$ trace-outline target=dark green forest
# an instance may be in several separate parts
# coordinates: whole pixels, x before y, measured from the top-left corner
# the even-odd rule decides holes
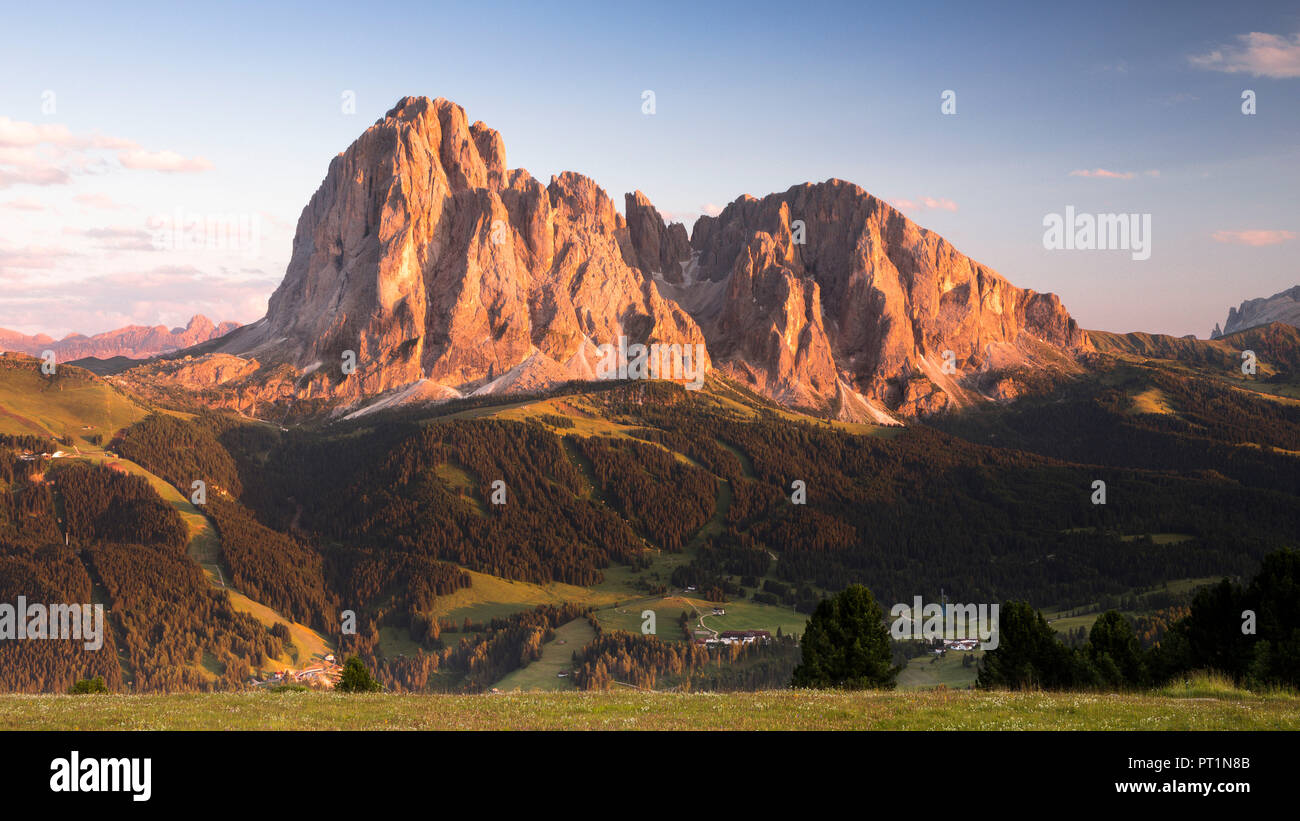
[[[1124,363],[1013,403],[931,418],[870,436],[812,418],[794,419],[733,385],[725,402],[665,382],[561,387],[553,396],[577,395],[627,436],[580,435],[572,419],[549,412],[522,422],[466,414],[491,405],[479,398],[348,421],[321,421],[289,429],[206,410],[188,419],[157,412],[121,432],[107,445],[188,494],[197,479],[208,488],[204,510],[221,538],[220,565],[234,588],[335,640],[341,652],[358,655],[388,690],[480,690],[536,656],[554,628],[587,612],[578,606],[530,610],[482,624],[451,624],[430,615],[437,599],[470,586],[469,569],[520,582],[596,585],[616,566],[650,567],[655,553],[688,555],[667,581],[718,603],[743,599],[813,613],[828,595],[865,583],[881,602],[909,601],[914,595],[1070,609],[1124,601],[1175,580],[1225,577],[1237,585],[1300,534],[1300,408],[1210,380]],[[5,688],[65,690],[74,680],[102,675],[110,689],[204,689],[240,686],[287,638],[234,611],[185,552],[186,526],[142,479],[72,460],[55,465],[19,460],[17,452],[51,447],[37,436],[0,440],[0,556],[6,593],[26,591],[110,603],[117,664],[54,648],[0,648],[18,660],[1,668]],[[604,632],[574,660],[578,686],[601,689],[613,682],[717,689],[782,685],[799,661],[793,641],[723,650]],[[1142,647],[1178,642],[1188,601],[1173,597],[1150,604],[1136,631]],[[1178,413],[1134,413],[1133,386],[1161,391]],[[380,650],[380,631],[390,628],[409,636],[419,650],[388,657]],[[1129,681],[1122,664],[1120,679],[1108,668],[1089,681]],[[356,633],[342,633],[343,612],[357,615]],[[1092,503],[1096,481],[1106,483],[1106,504]],[[1067,643],[1080,653],[1093,637],[1078,635]],[[666,592],[662,581],[644,584],[646,593]],[[796,480],[807,498],[791,499]]]

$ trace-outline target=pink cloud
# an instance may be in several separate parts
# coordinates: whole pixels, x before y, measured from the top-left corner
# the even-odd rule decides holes
[[[50,210],[46,205],[34,200],[24,198],[20,198],[9,202],[0,203],[0,207],[7,209],[34,212]]]
[[[105,210],[121,210],[131,207],[117,202],[107,195],[95,193],[87,193],[74,196],[73,200],[84,206],[94,208]]]
[[[186,157],[171,150],[147,151],[132,140],[95,133],[76,135],[62,124],[24,122],[0,116],[0,189],[18,185],[46,186],[68,184],[73,174],[100,173],[114,170],[106,161],[104,152],[116,152],[122,168],[154,170],[170,173],[207,171],[213,164],[201,157]]]
[[[74,142],[74,137],[66,126],[59,124],[37,124],[13,120],[7,117],[0,117],[0,146],[9,147],[35,146],[44,143],[64,145]]]
[[[104,135],[97,132],[81,136],[75,135],[63,124],[39,124],[13,120],[7,117],[0,117],[0,147],[33,147],[46,144],[71,149],[83,149],[92,148],[110,150],[122,150],[138,148],[138,144],[132,140]]]
[[[907,199],[890,200],[890,204],[897,209],[903,211],[940,210],[952,212],[958,211],[958,205],[952,200],[945,198],[936,198],[926,196],[915,200]]]
[[[153,152],[142,150],[119,151],[118,158],[124,167],[139,170],[154,170],[167,173],[192,173],[210,170],[214,166],[203,157],[185,157],[173,151],[167,150]]]
[[[10,169],[0,168],[0,189],[22,184],[27,184],[39,186],[66,184],[70,181],[69,175],[61,169],[47,166],[28,169]]]
[[[65,250],[56,248],[27,246],[22,248],[0,248],[0,274],[12,275],[13,269],[52,269],[60,259],[77,255]]]
[[[1271,230],[1256,229],[1238,231],[1222,230],[1214,232],[1211,236],[1217,242],[1228,244],[1235,244],[1259,247],[1278,244],[1292,240],[1296,238],[1295,232],[1284,230]]]
[[[1229,73],[1247,73],[1257,77],[1280,79],[1300,77],[1300,33],[1288,36],[1257,32],[1237,36],[1236,44],[1223,46],[1206,54],[1188,57],[1191,64],[1201,68]]]
[[[156,251],[160,248],[154,243],[152,234],[144,229],[129,227],[103,227],[83,230],[65,229],[66,233],[78,234],[96,241],[96,246],[101,249],[119,251]]]
[[[1118,172],[1100,168],[1091,170],[1083,169],[1076,170],[1069,172],[1069,176],[1073,176],[1089,178],[1112,179],[1120,179],[1127,180],[1132,179],[1137,175],[1132,172]],[[1156,172],[1153,176],[1159,174]]]
[[[30,334],[47,333],[58,339],[70,332],[93,334],[131,325],[183,325],[193,314],[202,313],[215,321],[230,320],[248,323],[264,315],[268,297],[278,283],[278,277],[256,276],[209,275],[191,266],[171,266],[110,274],[62,283],[15,282],[7,286],[0,278],[0,326]]]

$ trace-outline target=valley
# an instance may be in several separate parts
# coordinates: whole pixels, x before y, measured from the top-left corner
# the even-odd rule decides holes
[[[1269,392],[1279,382],[1241,381],[1215,372],[1221,361],[1175,348],[1158,351],[1174,358],[1138,357],[1114,343],[1091,375],[1075,377],[1050,394],[893,428],[821,418],[782,408],[715,374],[696,392],[663,381],[575,385],[528,397],[504,397],[386,410],[351,419],[323,417],[293,429],[179,402],[162,409],[119,384],[67,366],[56,391],[31,361],[8,358],[0,383],[0,433],[76,440],[67,458],[142,477],[186,532],[186,559],[200,568],[207,585],[264,628],[286,629],[282,655],[246,659],[253,678],[304,666],[329,652],[358,652],[391,688],[446,690],[576,689],[573,656],[597,634],[641,634],[643,610],[654,610],[658,642],[685,647],[726,630],[798,637],[813,605],[848,578],[869,578],[883,599],[939,588],[970,600],[1027,596],[1067,641],[1115,605],[1141,625],[1221,575],[1244,576],[1266,544],[1286,544],[1300,513],[1292,485],[1300,415]],[[968,687],[974,682],[979,653],[911,657],[899,682],[903,688]],[[1099,412],[1130,445],[1112,452],[1092,444],[1078,465],[1063,432],[1086,429]],[[1267,422],[1247,438],[1202,422],[1204,398]],[[191,673],[216,686],[230,664],[205,651]],[[476,656],[522,641],[520,660],[477,667]],[[272,545],[281,544],[312,561],[286,577]],[[1106,475],[1111,496],[1103,509],[1086,502],[1092,475]],[[180,493],[201,476],[213,495],[202,512]],[[342,609],[358,612],[359,634],[340,635],[337,618]],[[505,506],[491,504],[488,484],[499,477],[510,491]],[[792,478],[806,481],[808,502],[790,504]],[[690,678],[660,671],[658,687],[683,687]],[[1217,518],[1214,526],[1187,508],[1190,498]],[[481,550],[494,542],[512,546],[505,554]],[[936,518],[931,505],[940,502],[954,513]],[[223,522],[237,541],[223,546]],[[974,542],[970,516],[983,520]],[[27,397],[41,395],[38,415]],[[736,675],[753,665],[736,659]],[[962,483],[944,490],[944,475]]]

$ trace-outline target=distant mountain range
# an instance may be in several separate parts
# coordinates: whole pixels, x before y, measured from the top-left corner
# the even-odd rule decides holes
[[[169,329],[164,326],[130,326],[91,336],[72,334],[59,340],[43,334],[31,336],[0,328],[0,351],[19,352],[40,357],[48,350],[53,350],[58,361],[64,362],[87,358],[109,359],[115,357],[142,359],[193,346],[224,335],[239,327],[239,323],[226,321],[216,326],[204,315],[194,315],[184,328]]]
[[[203,389],[210,400],[247,411],[267,403],[319,400],[340,408],[534,391],[565,381],[596,379],[604,346],[663,344],[702,352],[705,365],[781,403],[850,421],[883,421],[1017,395],[1027,388],[1026,373],[1069,371],[1092,344],[1055,296],[1017,287],[854,184],[834,179],[762,197],[740,196],[715,217],[701,217],[692,228],[666,223],[643,192],[626,195],[624,216],[593,179],[568,171],[544,184],[522,169],[508,169],[502,136],[445,99],[406,97],[338,156],[299,219],[290,263],[264,318],[137,376],[139,381]],[[342,370],[351,351],[356,369]]]
[[[1243,330],[1268,324],[1272,322],[1279,322],[1300,327],[1300,284],[1266,298],[1258,298],[1245,301],[1238,308],[1230,308],[1227,319],[1221,329],[1217,323],[1210,336],[1214,339]]]

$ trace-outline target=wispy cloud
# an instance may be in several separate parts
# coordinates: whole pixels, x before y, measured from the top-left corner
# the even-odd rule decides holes
[[[1116,179],[1129,180],[1138,176],[1133,172],[1122,172],[1114,171],[1102,168],[1091,169],[1080,169],[1069,172],[1069,176],[1078,177],[1104,179]]]
[[[142,150],[119,151],[118,159],[125,168],[140,170],[154,170],[167,173],[191,173],[211,170],[213,166],[208,160],[202,157],[186,157],[173,151],[167,150],[153,152]]]
[[[45,186],[69,184],[74,174],[110,171],[117,167],[135,170],[155,170],[170,173],[207,171],[213,165],[203,157],[186,157],[172,150],[148,151],[132,140],[97,133],[75,134],[62,124],[31,123],[0,116],[0,189],[21,185]],[[104,152],[117,152],[118,167],[113,165]]]
[[[74,233],[95,241],[96,247],[103,250],[124,251],[155,251],[159,250],[150,233],[144,229],[128,227],[101,227],[82,230],[68,229],[68,233]]]
[[[83,149],[94,148],[116,150],[137,148],[138,144],[131,140],[103,135],[96,132],[86,135],[77,135],[61,124],[39,124],[13,120],[7,117],[0,117],[0,147],[30,147],[47,144],[74,149]]]
[[[40,212],[52,209],[38,201],[27,198],[20,198],[9,201],[0,203],[0,208],[11,210],[34,212]]]
[[[928,197],[929,196],[916,199],[897,199],[889,201],[892,206],[901,211],[942,210],[952,212],[958,211],[958,206],[952,199]]]
[[[93,334],[130,325],[182,325],[193,315],[200,312],[215,321],[230,320],[249,322],[264,314],[268,298],[277,283],[276,278],[264,276],[240,276],[229,270],[214,276],[187,264],[100,275],[63,283],[28,281],[6,283],[0,277],[0,326],[28,333],[47,333],[58,338],[70,332]]]
[[[1293,240],[1297,237],[1295,232],[1286,230],[1275,230],[1253,229],[1251,230],[1221,230],[1213,233],[1212,237],[1216,242],[1252,246],[1257,247],[1273,245]]]
[[[11,277],[15,274],[17,269],[53,269],[61,259],[77,255],[65,249],[45,247],[27,246],[19,248],[0,248],[0,275]]]
[[[1237,36],[1237,42],[1213,50],[1206,54],[1188,57],[1191,64],[1201,68],[1229,73],[1247,73],[1254,76],[1281,79],[1300,77],[1300,32],[1289,36],[1256,32]]]
[[[0,167],[0,189],[22,184],[44,186],[66,184],[70,181],[70,177],[66,171],[52,166],[38,166],[30,168],[8,168]]]
[[[130,208],[130,206],[117,202],[110,197],[104,194],[94,193],[83,193],[73,197],[74,201],[83,206],[104,210],[120,210]]]

